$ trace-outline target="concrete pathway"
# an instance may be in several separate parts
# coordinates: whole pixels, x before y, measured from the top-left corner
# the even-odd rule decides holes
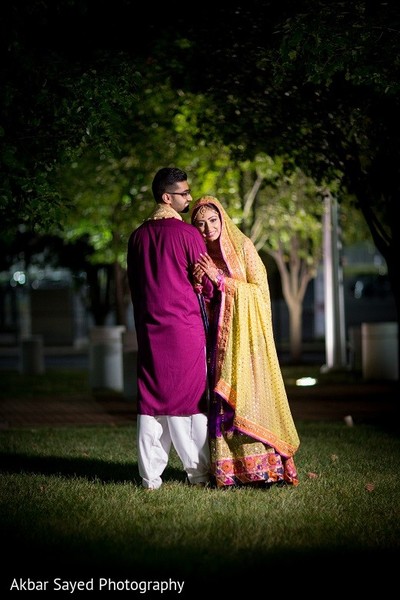
[[[400,401],[399,386],[397,382],[366,383],[345,385],[337,384],[306,387],[287,386],[288,397],[295,421],[319,421],[344,422],[345,416],[351,416],[354,424],[365,423],[386,425],[391,428],[400,428]],[[136,418],[136,403],[118,395],[94,394],[71,395],[58,397],[10,398],[0,396],[0,429],[16,428],[82,426],[121,426],[132,425]]]

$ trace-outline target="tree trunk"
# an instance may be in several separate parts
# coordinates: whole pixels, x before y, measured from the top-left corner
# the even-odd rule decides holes
[[[117,261],[114,265],[115,293],[115,301],[116,321],[117,325],[122,325],[127,326],[127,311],[129,303],[129,299],[127,283],[127,276],[126,271]]]
[[[302,354],[302,301],[292,301],[289,303],[288,301],[289,321],[290,343],[290,351],[291,361],[295,364],[301,362]]]

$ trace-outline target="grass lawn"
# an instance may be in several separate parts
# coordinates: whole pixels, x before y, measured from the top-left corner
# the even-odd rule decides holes
[[[1,590],[77,593],[104,592],[126,592],[141,597],[236,596],[273,595],[295,593],[321,599],[330,594],[380,594],[396,586],[400,541],[399,427],[361,424],[348,428],[343,421],[327,422],[296,421],[302,445],[295,457],[300,479],[299,487],[273,487],[267,491],[247,488],[220,490],[187,487],[180,462],[173,450],[161,490],[150,492],[141,489],[137,466],[135,425],[118,426],[11,428],[0,429],[0,533],[3,544]],[[52,398],[69,401],[91,395],[86,371],[49,370],[43,375],[30,376],[11,371],[1,372],[1,395],[9,400]],[[360,374],[350,372],[321,374],[318,367],[283,367],[284,382],[292,386],[298,376],[317,376],[320,385],[335,383],[351,386],[360,382]]]
[[[229,590],[236,596],[240,587],[258,594],[264,586],[266,595],[304,591],[307,596],[323,598],[329,592],[345,589],[382,591],[395,582],[396,567],[389,567],[399,557],[400,535],[400,480],[399,476],[400,438],[367,424],[350,428],[341,423],[303,423],[297,425],[302,442],[296,458],[300,479],[299,487],[273,487],[269,490],[243,489],[216,490],[191,488],[185,484],[179,459],[173,451],[161,490],[149,492],[140,488],[135,449],[135,426],[117,427],[81,427],[3,430],[0,434],[1,472],[0,478],[1,536],[5,553],[1,578],[2,588],[6,591],[23,580],[37,586],[47,580],[46,591],[71,593],[70,585],[83,586],[82,593],[97,590],[118,593],[124,591],[143,596],[192,597],[199,592],[211,595]],[[170,588],[179,582],[184,584],[182,590]],[[169,587],[161,595],[161,581]]]

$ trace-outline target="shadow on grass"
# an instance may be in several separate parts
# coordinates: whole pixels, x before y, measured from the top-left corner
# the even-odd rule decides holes
[[[86,458],[68,458],[56,456],[44,457],[37,457],[24,454],[16,454],[12,455],[0,452],[1,473],[18,474],[22,473],[35,475],[56,476],[67,478],[83,478],[91,482],[98,481],[105,483],[121,483],[132,481],[140,485],[141,480],[136,462],[125,464]],[[183,472],[168,465],[163,475],[164,482],[173,480],[184,481],[186,477]]]

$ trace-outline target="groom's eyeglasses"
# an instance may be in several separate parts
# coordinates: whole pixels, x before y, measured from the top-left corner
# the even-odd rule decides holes
[[[190,189],[189,191],[181,192],[167,192],[169,191],[165,192],[172,195],[179,195],[183,197],[183,198],[187,198],[192,195]]]

